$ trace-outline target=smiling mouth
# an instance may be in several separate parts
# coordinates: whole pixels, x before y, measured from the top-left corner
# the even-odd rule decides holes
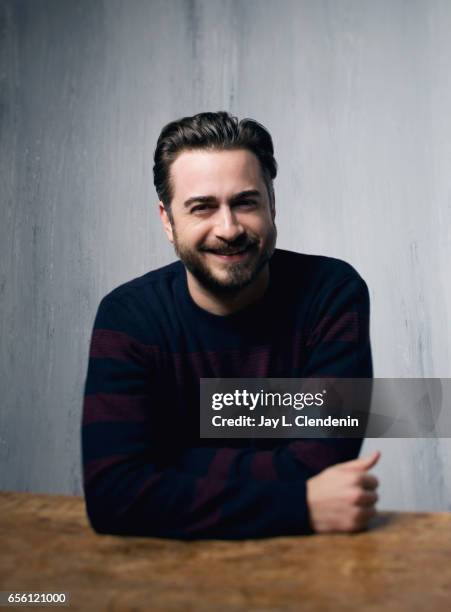
[[[247,251],[255,249],[257,246],[257,244],[253,242],[247,244],[243,246],[236,246],[233,250],[229,245],[229,249],[223,249],[217,248],[219,249],[210,248],[202,249],[207,252],[218,255],[228,256],[241,254]]]
[[[209,250],[207,252],[226,261],[233,261],[242,259],[253,249],[253,245],[247,245],[244,249],[236,250],[232,252],[224,252]]]

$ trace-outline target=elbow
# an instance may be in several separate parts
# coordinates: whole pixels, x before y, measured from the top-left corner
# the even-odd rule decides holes
[[[98,496],[91,492],[85,490],[85,508],[89,524],[95,533],[105,535],[124,535],[123,522],[114,510],[114,505],[109,503],[104,497],[101,501]]]
[[[160,522],[153,517],[150,513],[144,517],[137,510],[133,504],[126,507],[121,506],[115,499],[104,495],[99,496],[98,492],[85,491],[85,505],[87,517],[90,525],[94,532],[101,535],[133,536],[137,537],[150,536],[161,536]]]
[[[92,501],[88,495],[85,495],[85,502],[86,514],[90,525],[94,532],[98,534],[105,534],[112,535],[116,534],[116,527],[112,518],[103,508],[99,507],[99,505]]]

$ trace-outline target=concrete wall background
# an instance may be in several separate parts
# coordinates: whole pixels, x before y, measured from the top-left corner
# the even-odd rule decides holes
[[[278,247],[339,257],[351,262],[368,282],[372,300],[372,339],[376,377],[451,377],[451,284],[448,267],[451,257],[451,36],[451,4],[446,1],[297,0],[275,3],[269,0],[0,0],[0,88],[1,115],[0,334],[1,340],[0,489],[81,494],[79,433],[82,395],[92,321],[100,298],[113,287],[175,258],[160,228],[152,179],[152,154],[160,128],[171,119],[205,110],[226,110],[261,121],[273,134],[280,171],[275,183],[279,237]],[[451,440],[367,440],[363,450],[380,448],[384,455],[375,473],[381,478],[381,508],[451,510]]]

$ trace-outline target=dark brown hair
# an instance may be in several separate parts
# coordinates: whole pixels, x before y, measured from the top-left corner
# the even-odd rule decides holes
[[[203,149],[221,150],[246,149],[254,153],[260,162],[262,173],[268,192],[271,205],[274,208],[274,198],[273,181],[277,173],[277,163],[274,157],[274,150],[271,136],[264,126],[254,120],[246,118],[240,121],[229,113],[224,111],[218,112],[207,112],[185,117],[167,124],[162,130],[158,139],[155,151],[153,172],[154,176],[154,184],[159,198],[163,203],[166,210],[170,213],[170,206],[173,194],[170,178],[170,167],[182,150]]]

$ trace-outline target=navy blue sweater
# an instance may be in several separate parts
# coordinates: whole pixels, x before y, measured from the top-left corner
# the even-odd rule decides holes
[[[270,262],[270,283],[264,296],[257,302],[229,316],[214,315],[197,306],[188,292],[185,268],[180,261],[148,273],[113,290],[100,303],[94,325],[85,390],[82,426],[82,451],[85,498],[89,522],[98,533],[168,537],[184,539],[205,538],[234,539],[311,533],[306,495],[306,480],[331,465],[357,457],[362,441],[358,439],[290,440],[265,439],[200,439],[199,434],[199,378],[204,377],[373,377],[369,336],[369,299],[366,284],[351,266],[337,259],[276,250]]]

